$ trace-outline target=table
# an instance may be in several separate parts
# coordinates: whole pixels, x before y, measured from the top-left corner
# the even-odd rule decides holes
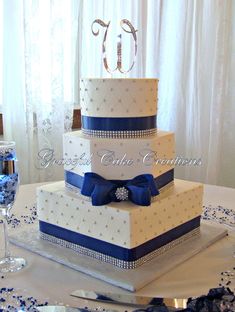
[[[28,266],[20,272],[5,275],[3,279],[0,279],[0,287],[10,287],[19,288],[18,292],[25,291],[36,298],[43,301],[47,300],[51,303],[61,303],[70,305],[83,307],[88,305],[88,301],[71,297],[69,294],[76,289],[99,290],[120,293],[125,293],[126,291],[100,281],[39,256],[12,245],[12,252],[16,255],[21,255],[27,259]],[[138,294],[153,296],[178,297],[183,297],[198,296],[207,293],[210,288],[218,287],[220,280],[222,271],[232,269],[235,265],[235,258],[233,257],[235,250],[235,231],[229,228],[229,235],[208,248],[204,251],[174,269],[155,281],[138,291]],[[204,204],[206,206],[210,205],[216,207],[220,205],[229,209],[233,209],[235,215],[235,189],[217,186],[205,185]],[[25,207],[31,207],[36,201],[35,191],[37,186],[42,184],[20,185],[20,190],[13,212],[24,214],[27,209]],[[0,236],[0,257],[3,251],[3,243]],[[89,303],[89,307],[95,307],[98,303]],[[231,288],[234,289],[234,283]]]

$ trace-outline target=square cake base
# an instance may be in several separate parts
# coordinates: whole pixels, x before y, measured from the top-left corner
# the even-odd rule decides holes
[[[106,282],[130,291],[136,291],[148,284],[159,277],[190,258],[205,249],[218,240],[226,236],[227,231],[219,227],[213,226],[202,222],[200,229],[200,235],[190,239],[158,256],[149,261],[138,268],[128,271],[100,261],[84,255],[79,255],[73,251],[64,247],[61,247],[41,239],[40,240],[38,228],[34,225],[31,230],[18,232],[17,235],[10,236],[10,241],[16,245],[36,253],[49,259]]]
[[[74,250],[77,252],[111,263],[122,268],[132,269],[141,265],[152,258],[181,243],[187,239],[199,234],[200,218],[202,210],[202,195],[203,189],[202,185],[198,183],[180,180],[175,179],[174,184],[154,198],[150,206],[138,206],[130,202],[111,203],[106,206],[93,206],[89,197],[68,191],[63,182],[58,182],[48,185],[40,187],[37,191],[37,206],[39,222],[39,226],[42,238],[52,242]]]

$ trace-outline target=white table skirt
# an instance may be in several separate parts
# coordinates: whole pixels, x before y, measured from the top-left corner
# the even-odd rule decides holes
[[[19,293],[24,290],[29,294],[41,300],[49,300],[50,303],[61,303],[83,307],[88,305],[87,301],[71,297],[69,294],[73,291],[77,289],[95,290],[124,293],[125,291],[100,281],[39,256],[14,246],[11,246],[13,254],[22,256],[27,259],[28,265],[25,269],[17,273],[5,274],[3,279],[0,278],[0,287],[13,287],[19,289]],[[235,251],[235,233],[230,230],[227,237],[219,241],[204,251],[172,270],[157,280],[148,285],[139,291],[138,294],[153,296],[174,297],[181,297],[198,296],[206,293],[211,288],[218,287],[220,280],[220,272],[233,268],[235,264],[233,255]],[[235,189],[226,188],[217,186],[205,185],[204,205],[221,206],[235,211]],[[21,186],[13,212],[24,214],[25,206],[32,206],[35,201],[35,189],[39,184]],[[0,253],[3,254],[3,249],[2,232],[0,238]],[[95,307],[98,303],[89,303],[89,307]],[[231,288],[233,289],[234,283]]]

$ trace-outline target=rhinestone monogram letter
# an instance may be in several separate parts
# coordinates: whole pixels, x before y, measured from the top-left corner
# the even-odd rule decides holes
[[[117,65],[115,69],[110,69],[107,59],[106,48],[107,34],[109,29],[110,23],[110,21],[107,23],[99,19],[97,19],[92,22],[91,28],[93,35],[98,36],[99,34],[99,30],[95,31],[94,28],[94,24],[98,24],[103,27],[106,28],[102,44],[103,62],[104,66],[107,71],[107,72],[112,73],[118,70],[119,72],[124,74],[130,72],[133,67],[134,66],[137,53],[137,37],[136,33],[137,31],[130,22],[126,19],[122,19],[120,22],[121,29],[125,32],[131,34],[134,40],[134,56],[133,61],[131,65],[128,70],[125,71],[122,66],[122,36],[121,32],[118,36],[117,47]],[[129,29],[124,28],[127,26]]]

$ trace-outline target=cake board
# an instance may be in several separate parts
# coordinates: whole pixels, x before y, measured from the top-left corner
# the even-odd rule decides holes
[[[200,235],[196,237],[191,238],[179,245],[174,247],[163,254],[158,256],[135,269],[128,270],[119,268],[107,263],[102,262],[84,255],[80,255],[69,249],[54,244],[44,240],[40,239],[37,225],[33,225],[30,230],[20,230],[17,234],[9,236],[11,243],[66,266],[73,269],[91,276],[98,279],[129,291],[134,292],[142,288],[177,266],[205,249],[214,243],[227,235],[227,230],[220,227],[202,222],[201,227]]]

